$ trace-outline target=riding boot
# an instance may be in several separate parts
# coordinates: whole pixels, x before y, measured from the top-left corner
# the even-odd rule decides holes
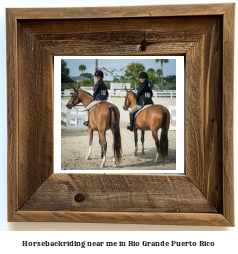
[[[86,126],[88,126],[88,125],[89,111],[87,110],[85,110],[85,121],[82,123]]]
[[[130,113],[129,112],[130,123],[127,127],[128,130],[133,131],[134,123],[134,114]]]
[[[88,121],[84,121],[83,124],[83,125],[88,126]]]

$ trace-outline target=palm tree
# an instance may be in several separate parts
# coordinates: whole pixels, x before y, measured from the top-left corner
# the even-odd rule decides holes
[[[84,65],[80,65],[79,67],[79,71],[82,71],[82,76],[81,85],[82,87],[83,77],[83,71],[87,70],[86,69],[86,66]]]
[[[146,71],[149,72],[155,73],[155,70],[152,68],[150,68]]]
[[[162,82],[161,87],[161,91],[163,91],[163,63],[167,63],[170,61],[167,59],[155,59],[155,62],[161,62],[162,76],[161,84]]]
[[[162,75],[162,70],[161,69],[157,69],[156,72],[156,74],[159,78],[159,80]],[[162,85],[161,90],[163,90],[163,86]]]

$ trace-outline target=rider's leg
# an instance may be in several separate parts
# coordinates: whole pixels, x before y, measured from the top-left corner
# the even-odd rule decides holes
[[[97,105],[100,101],[94,101],[90,103],[85,109],[85,119],[83,123],[85,126],[88,126],[89,116],[89,110],[93,107]]]
[[[131,110],[129,114],[130,122],[130,123],[127,127],[128,130],[133,131],[134,123],[134,114],[143,107],[139,105],[135,105]]]

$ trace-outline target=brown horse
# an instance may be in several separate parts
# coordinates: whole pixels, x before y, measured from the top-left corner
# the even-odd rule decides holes
[[[122,156],[121,140],[119,122],[120,124],[120,113],[118,109],[115,105],[108,102],[100,102],[96,107],[92,109],[89,115],[89,122],[88,126],[89,138],[89,151],[85,159],[89,159],[92,151],[93,131],[98,131],[99,135],[99,143],[101,146],[101,156],[103,159],[102,163],[99,167],[104,167],[106,160],[106,152],[107,148],[106,135],[107,130],[111,129],[113,136],[113,167],[117,167],[117,161],[120,161]],[[79,90],[75,88],[73,94],[68,102],[66,106],[69,109],[81,102],[86,108],[93,100],[93,96],[87,92],[83,90]]]
[[[156,155],[155,162],[159,162],[159,157],[163,157],[167,162],[169,162],[168,155],[168,133],[170,122],[170,114],[167,108],[161,105],[152,105],[140,112],[136,118],[134,122],[134,126],[133,130],[134,132],[135,150],[134,155],[137,155],[138,148],[137,145],[138,140],[137,133],[137,129],[141,130],[142,154],[144,154],[144,132],[151,129],[153,138],[154,138],[156,147],[157,147],[157,151]],[[124,104],[123,109],[127,111],[129,107],[133,108],[136,104],[136,94],[130,90],[131,91],[126,90],[127,94],[126,95]],[[160,128],[162,129],[161,133],[160,142],[157,134]]]

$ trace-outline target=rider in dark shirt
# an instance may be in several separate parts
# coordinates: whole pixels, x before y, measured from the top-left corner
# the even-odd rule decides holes
[[[137,94],[137,101],[136,105],[132,108],[129,114],[130,119],[130,123],[127,127],[128,130],[133,131],[134,121],[134,114],[144,106],[150,104],[154,104],[152,99],[153,95],[153,93],[150,87],[150,85],[148,81],[148,74],[145,72],[141,72],[139,76],[140,81],[141,81]]]
[[[93,97],[94,101],[89,104],[85,109],[85,121],[82,123],[86,126],[88,126],[89,112],[90,109],[95,106],[99,103],[103,101],[107,101],[108,96],[108,92],[107,87],[103,81],[103,72],[99,70],[97,70],[94,75],[96,80],[96,85],[95,83]]]

